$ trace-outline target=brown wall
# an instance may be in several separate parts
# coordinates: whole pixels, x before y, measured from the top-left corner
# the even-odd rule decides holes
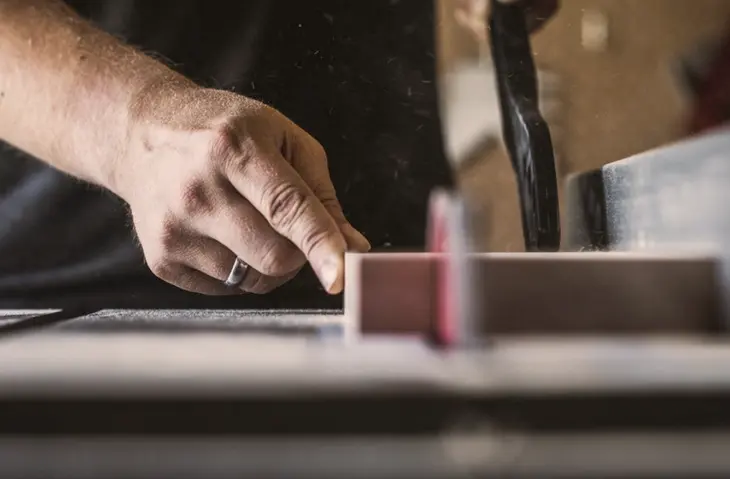
[[[560,76],[561,119],[556,127],[556,141],[560,156],[559,168],[561,177],[573,172],[587,170],[679,139],[690,105],[682,93],[673,70],[680,55],[697,48],[703,40],[715,38],[722,34],[730,19],[730,0],[563,0],[560,12],[548,26],[533,38],[537,66],[547,68]],[[490,227],[488,247],[494,250],[517,251],[521,249],[521,235],[513,175],[507,159],[501,151],[484,163],[466,173],[463,182],[485,207],[483,214]],[[586,51],[581,44],[581,19],[585,10],[598,10],[608,18],[609,32],[608,49],[601,52]]]

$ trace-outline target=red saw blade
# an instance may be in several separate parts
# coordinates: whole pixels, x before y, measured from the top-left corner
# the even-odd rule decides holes
[[[432,292],[434,304],[432,323],[432,335],[437,344],[444,347],[457,346],[482,345],[484,341],[482,329],[484,318],[480,296],[481,288],[485,286],[481,280],[478,268],[468,259],[472,249],[470,233],[470,219],[464,200],[456,194],[443,190],[436,190],[430,198],[428,225],[428,251],[439,254],[440,258],[435,263],[434,279]]]
[[[449,259],[448,222],[447,217],[451,197],[444,191],[436,191],[431,196],[429,206],[427,249],[433,253],[442,253],[442,258],[436,262],[435,280],[433,286],[433,294],[435,316],[432,320],[433,334],[437,343],[445,346],[453,344],[456,336],[455,327],[454,295],[450,287],[452,282],[450,276],[451,265]]]
[[[428,238],[427,246],[430,252],[441,254],[434,273],[433,295],[435,316],[433,320],[433,334],[437,344],[444,346],[452,346],[462,342],[465,334],[464,326],[468,323],[467,319],[470,301],[470,278],[468,277],[466,229],[463,204],[456,196],[446,190],[437,190],[432,194],[429,205]]]

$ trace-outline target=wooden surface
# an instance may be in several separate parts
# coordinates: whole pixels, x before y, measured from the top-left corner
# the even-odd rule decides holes
[[[714,259],[695,255],[610,253],[504,254],[473,254],[472,260],[478,262],[478,277],[483,293],[473,299],[480,303],[485,330],[495,334],[541,334],[683,332],[708,333],[721,325],[716,283],[717,265]],[[427,253],[347,254],[346,266],[350,271],[345,290],[345,316],[364,332],[428,332],[435,319],[434,301],[436,278],[436,266],[443,256]]]

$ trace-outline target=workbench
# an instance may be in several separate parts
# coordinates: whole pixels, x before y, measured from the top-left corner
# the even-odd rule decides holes
[[[726,478],[730,473],[730,347],[726,341],[728,284],[727,200],[729,135],[721,132],[572,177],[568,183],[566,249],[574,251],[527,258],[517,255],[489,254],[481,258],[487,276],[482,296],[493,313],[482,344],[442,349],[427,335],[434,305],[423,300],[432,281],[434,256],[373,254],[368,260],[350,256],[348,284],[361,287],[345,297],[345,310],[254,311],[69,308],[2,312],[0,330],[0,477],[155,478],[309,477],[413,478],[519,477],[594,478],[625,477]],[[506,321],[514,307],[522,308],[519,321]],[[576,251],[599,249],[588,257]]]
[[[723,477],[730,469],[727,447],[730,442],[730,349],[722,341],[679,336],[657,336],[652,339],[583,337],[570,339],[527,337],[500,340],[482,348],[440,351],[416,334],[373,335],[350,341],[342,334],[347,325],[338,311],[302,312],[178,311],[110,310],[6,335],[0,342],[0,476],[5,477],[135,477],[221,478],[236,477],[405,477],[466,478],[475,472],[494,477],[640,477]],[[17,311],[7,324],[37,312]]]

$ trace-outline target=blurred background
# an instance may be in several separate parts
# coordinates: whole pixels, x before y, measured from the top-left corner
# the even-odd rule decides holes
[[[419,0],[263,2],[261,18],[245,10],[249,2],[230,3],[242,11],[226,16],[233,28],[216,28],[219,9],[228,8],[226,0],[213,0],[209,3],[129,0],[120,3],[139,10],[139,21],[124,22],[126,14],[95,0],[77,0],[85,16],[119,37],[167,60],[179,70],[203,85],[233,90],[275,106],[321,142],[328,153],[333,181],[349,220],[366,235],[376,250],[423,250],[427,203],[433,187],[451,179],[442,155],[480,129],[489,129],[492,141],[479,160],[462,166],[457,179],[475,202],[486,233],[483,248],[493,251],[521,251],[523,244],[514,173],[499,141],[497,98],[489,98],[489,53],[467,32],[450,36],[448,41],[434,41],[434,31],[454,33],[454,16],[440,14],[434,23],[434,6],[453,9],[461,0]],[[562,0],[557,15],[531,40],[541,81],[543,111],[552,131],[560,179],[661,146],[724,123],[730,111],[730,0]],[[85,263],[95,273],[67,281],[47,301],[76,303],[72,288],[105,304],[164,307],[220,306],[218,299],[193,297],[161,282],[148,271],[130,231],[127,210],[120,202],[104,221],[99,219],[98,206],[118,201],[103,191],[78,187],[74,179],[59,179],[59,214],[44,197],[36,200],[43,215],[32,221],[33,235],[14,229],[12,234],[0,234],[0,240],[21,253],[0,257],[0,270],[13,273],[0,287],[0,297],[13,307],[34,307],[45,304],[47,291],[33,291],[36,273]],[[339,308],[342,300],[318,293],[316,278],[308,270],[264,301],[290,307]],[[467,75],[456,99],[443,95],[443,64],[469,59],[480,75]],[[44,167],[12,151],[0,164],[6,176]],[[442,120],[448,109],[465,107],[472,115],[441,138]],[[70,214],[97,227],[87,238],[78,238]],[[120,251],[120,263],[110,270],[96,269],[110,250]],[[53,245],[68,252],[63,264],[47,246],[47,238],[58,239]],[[17,211],[0,212],[0,218],[18,217]],[[259,26],[245,29],[242,19]],[[262,21],[270,9],[273,21]]]
[[[552,130],[561,180],[572,173],[589,170],[686,137],[725,122],[730,88],[730,50],[727,45],[730,32],[730,2],[721,0],[562,0],[559,12],[533,39],[536,65],[541,74],[543,111]],[[501,148],[491,148],[483,160],[463,168],[460,180],[483,207],[484,216],[489,218],[488,249],[500,251],[521,251],[522,241],[514,176],[505,153]],[[459,45],[445,45],[444,56],[471,48],[477,51],[479,47],[468,44],[474,40],[465,37],[456,41]]]

